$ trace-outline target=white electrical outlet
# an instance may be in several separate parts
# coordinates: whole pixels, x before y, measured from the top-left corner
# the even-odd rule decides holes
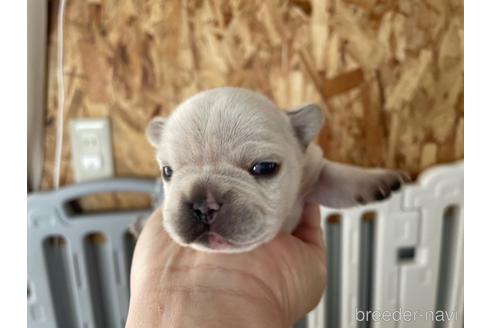
[[[72,156],[72,163],[75,175],[75,182],[113,177],[113,161],[110,122],[108,118],[85,118],[83,119],[71,119],[70,126]]]

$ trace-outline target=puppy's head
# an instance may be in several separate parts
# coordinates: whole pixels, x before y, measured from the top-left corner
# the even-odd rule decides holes
[[[272,239],[280,230],[294,203],[298,202],[302,171],[303,151],[319,131],[323,123],[323,117],[318,107],[310,105],[288,114],[281,111],[265,97],[250,91],[234,88],[221,88],[203,92],[180,104],[168,119],[156,118],[151,121],[147,129],[148,138],[157,151],[157,159],[161,167],[165,190],[164,211],[164,227],[176,242],[201,250],[227,252],[246,251]]]

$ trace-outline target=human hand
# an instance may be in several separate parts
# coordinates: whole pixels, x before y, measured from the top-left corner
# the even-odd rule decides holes
[[[271,241],[249,252],[232,254],[210,253],[200,252],[176,244],[168,235],[162,227],[162,213],[160,209],[153,213],[146,224],[139,238],[134,252],[131,275],[131,296],[127,327],[156,327],[160,326],[185,327],[289,327],[317,305],[324,290],[326,273],[325,252],[320,222],[319,206],[307,204],[304,209],[301,223],[292,235],[283,232]]]

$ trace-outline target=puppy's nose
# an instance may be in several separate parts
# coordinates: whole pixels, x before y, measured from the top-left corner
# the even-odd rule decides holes
[[[192,205],[192,211],[195,218],[206,224],[212,224],[215,220],[218,212],[220,208],[220,205],[216,203],[212,203],[212,204],[205,199],[201,201],[195,202]]]

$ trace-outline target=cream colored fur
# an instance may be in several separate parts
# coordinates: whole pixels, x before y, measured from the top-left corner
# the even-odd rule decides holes
[[[147,136],[156,149],[158,161],[161,167],[168,166],[172,168],[173,174],[169,181],[164,181],[163,226],[176,242],[199,250],[227,252],[240,252],[249,250],[272,239],[281,229],[291,232],[298,224],[304,202],[308,200],[330,207],[347,207],[387,197],[398,184],[408,179],[403,173],[380,169],[365,169],[331,162],[324,159],[321,149],[311,142],[322,127],[324,118],[320,109],[314,105],[308,105],[288,114],[278,109],[276,105],[263,96],[248,90],[236,88],[218,88],[199,93],[178,106],[168,119],[156,118],[148,125]],[[190,205],[204,194],[205,190],[213,193],[222,205],[214,225],[206,227],[195,221],[190,212]],[[253,164],[262,161],[273,161],[279,164],[279,172],[271,177],[255,177],[248,172]],[[219,234],[227,243],[227,247],[219,249],[211,247],[204,236],[204,228]]]

